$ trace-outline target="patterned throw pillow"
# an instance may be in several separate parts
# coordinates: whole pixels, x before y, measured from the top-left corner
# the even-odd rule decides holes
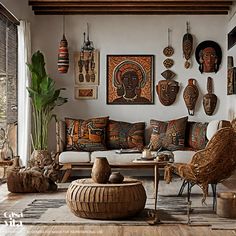
[[[133,148],[142,149],[144,145],[144,140],[145,122],[132,123],[124,122],[119,121],[109,120],[107,128],[107,145],[109,149],[121,149],[119,148],[128,149]]]
[[[207,142],[206,133],[208,123],[192,122],[187,122],[186,133],[186,137],[188,137],[186,140],[186,146],[190,147],[194,149],[200,150],[205,148]]]
[[[150,123],[152,125],[153,129],[149,145],[151,146],[152,150],[157,150],[162,147],[163,148],[169,150],[175,150],[180,149],[184,147],[185,135],[186,126],[188,117],[184,117],[179,119],[166,122],[154,120],[151,120]]]
[[[94,118],[87,120],[77,119],[65,118],[66,128],[66,150],[91,151],[102,150],[106,150],[105,139],[106,141],[106,128],[108,121],[109,117],[101,117],[99,118]]]
[[[152,127],[153,128],[150,140],[150,144],[149,145],[151,149],[151,150],[155,151],[159,150],[162,146],[162,141],[165,135],[168,123],[166,122],[154,120],[150,120],[150,124]]]

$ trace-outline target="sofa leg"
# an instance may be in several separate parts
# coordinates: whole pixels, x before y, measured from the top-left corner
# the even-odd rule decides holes
[[[70,164],[64,164],[62,168],[62,171],[64,168],[65,172],[61,181],[61,183],[63,183],[67,182],[67,181],[71,174],[72,170],[72,165]]]
[[[67,181],[71,174],[71,169],[67,169],[65,172],[61,181],[61,183],[63,183],[67,182]]]

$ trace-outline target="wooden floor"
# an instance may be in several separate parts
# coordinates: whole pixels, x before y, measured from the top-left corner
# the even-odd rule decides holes
[[[84,226],[58,226],[54,225],[48,226],[30,226],[24,225],[19,227],[15,227],[0,225],[0,235],[3,236],[44,236],[48,235],[63,236],[91,235],[112,236],[178,236],[206,236],[210,235],[229,236],[236,236],[236,230],[213,230],[209,227],[190,226],[184,225],[167,225],[145,226],[105,226],[91,225],[92,224]],[[219,185],[219,189],[227,189],[232,191],[236,191],[236,174],[222,184]],[[8,193],[7,189],[6,184],[0,185],[0,206],[1,208],[1,203],[4,199],[8,198]],[[174,188],[174,186],[168,184],[168,188]],[[20,199],[15,198],[15,202]]]

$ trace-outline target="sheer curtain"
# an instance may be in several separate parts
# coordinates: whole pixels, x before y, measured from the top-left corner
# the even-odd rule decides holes
[[[28,87],[30,82],[30,74],[26,62],[30,62],[31,54],[31,44],[30,23],[21,20],[18,29],[18,154],[22,163],[22,165],[26,166],[31,154],[31,142],[30,138],[31,130],[31,120],[30,101],[26,87]]]

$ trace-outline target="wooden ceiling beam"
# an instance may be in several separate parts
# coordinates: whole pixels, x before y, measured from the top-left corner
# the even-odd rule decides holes
[[[49,11],[60,10],[65,12],[68,11],[101,11],[99,10],[106,11],[104,10],[111,11],[137,11],[142,11],[142,10],[146,11],[150,10],[151,12],[152,10],[159,11],[184,11],[188,10],[195,11],[228,11],[230,7],[221,7],[191,6],[184,7],[180,6],[172,6],[168,7],[158,6],[118,6],[120,7],[112,6],[102,6],[104,7],[98,6],[89,7],[87,6],[72,7],[66,6],[68,7],[59,8],[54,6],[50,6],[44,7],[33,6],[32,9],[35,11]]]
[[[60,7],[71,6],[75,7],[84,5],[87,6],[93,6],[110,5],[108,6],[114,5],[119,6],[126,5],[130,5],[155,6],[228,6],[232,5],[232,1],[218,1],[214,2],[204,1],[180,1],[182,2],[170,1],[166,2],[160,1],[124,1],[126,2],[120,1],[110,1],[108,2],[103,0],[101,1],[73,1],[53,2],[49,1],[37,2],[33,1],[29,1],[29,5],[34,6],[56,6]]]
[[[36,14],[48,14],[46,15],[54,14],[52,15],[59,14],[169,14],[227,14],[233,1],[221,0],[210,0],[206,1],[202,0],[174,0],[130,0],[79,0],[68,0],[29,0],[29,5],[31,5]]]
[[[228,11],[213,11],[209,12],[195,11],[171,11],[173,12],[167,11],[161,11],[163,12],[157,11],[144,11],[136,12],[138,11],[133,12],[129,11],[126,12],[122,11],[112,11],[114,12],[106,11],[101,11],[97,12],[91,11],[82,12],[76,11],[72,12],[54,11],[35,11],[35,15],[227,15],[228,13]]]

